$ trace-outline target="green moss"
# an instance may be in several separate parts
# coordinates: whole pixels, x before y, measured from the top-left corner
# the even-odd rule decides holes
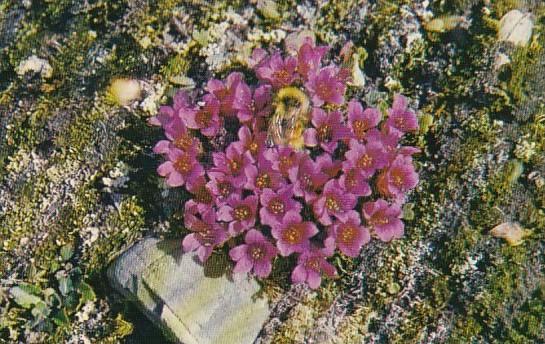
[[[498,256],[487,276],[483,290],[467,307],[461,315],[454,329],[451,340],[471,341],[478,339],[487,341],[494,340],[511,343],[517,343],[529,333],[524,329],[513,327],[508,315],[514,310],[508,311],[507,309],[520,290],[525,288],[524,282],[529,255],[523,247],[516,247],[504,246],[499,249]],[[525,307],[515,306],[515,316],[528,319],[529,314],[525,314]],[[466,321],[472,319],[471,326],[467,326]],[[528,341],[523,339],[523,343]]]
[[[84,256],[84,265],[91,276],[101,272],[109,263],[116,256],[136,239],[142,231],[144,222],[143,216],[144,210],[135,197],[132,197],[125,200],[120,204],[117,212],[111,213],[107,220],[106,228],[111,232],[99,239],[96,243]]]
[[[505,80],[502,85],[516,104],[519,104],[525,101],[530,90],[531,85],[529,82],[530,77],[535,73],[536,67],[540,62],[544,50],[541,44],[537,42],[536,42],[524,47],[517,47],[511,55],[511,62],[506,69],[507,69],[501,77]]]

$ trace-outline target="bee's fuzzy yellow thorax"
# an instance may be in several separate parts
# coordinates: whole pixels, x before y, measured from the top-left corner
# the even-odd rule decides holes
[[[269,123],[268,134],[268,139],[269,143],[279,145],[288,145],[295,149],[302,149],[304,145],[303,138],[303,132],[308,122],[309,118],[310,102],[308,97],[303,91],[296,87],[286,87],[279,90],[274,101],[275,111]]]

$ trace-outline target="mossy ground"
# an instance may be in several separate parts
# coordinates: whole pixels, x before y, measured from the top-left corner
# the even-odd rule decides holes
[[[327,282],[315,293],[306,292],[297,304],[277,314],[280,324],[265,339],[277,343],[296,343],[312,338],[352,344],[372,339],[383,343],[545,343],[544,275],[545,181],[545,108],[542,102],[545,85],[543,78],[545,7],[531,1],[432,1],[428,9],[435,16],[464,16],[464,23],[440,32],[424,30],[425,13],[420,2],[381,0],[362,5],[355,1],[330,2],[312,13],[308,4],[295,11],[296,1],[269,1],[266,10],[244,2],[176,1],[21,1],[1,0],[0,5],[0,197],[0,339],[4,341],[64,342],[87,338],[94,342],[115,342],[130,337],[135,310],[113,292],[104,277],[106,267],[117,254],[145,235],[179,237],[183,231],[179,214],[181,194],[165,190],[155,172],[158,160],[150,151],[161,132],[144,124],[156,104],[165,103],[186,75],[199,85],[215,73],[220,76],[240,65],[238,52],[262,43],[274,45],[277,39],[266,34],[289,25],[309,28],[338,51],[348,39],[368,55],[362,67],[368,78],[365,90],[350,89],[356,97],[376,93],[380,103],[388,103],[396,90],[416,101],[425,129],[408,140],[424,151],[417,157],[421,178],[420,186],[411,196],[412,210],[406,221],[406,238],[393,244],[370,244],[356,261],[339,256],[332,260],[342,273],[339,279]],[[535,25],[531,44],[517,48],[497,41],[496,28],[499,18],[514,7],[533,12]],[[119,106],[108,97],[108,85],[118,76],[143,80],[150,106]],[[488,234],[492,226],[513,220],[532,233],[515,248]],[[19,64],[33,54],[47,60],[54,71],[50,78],[16,74]],[[290,288],[288,274],[280,272],[264,283],[264,291],[279,303]],[[253,37],[248,47],[213,35],[227,20],[228,30]],[[127,184],[108,191],[104,182],[123,162],[126,167]],[[494,59],[499,52],[509,55],[511,62],[495,70]],[[233,13],[242,16],[242,24],[233,25]],[[228,51],[214,51],[214,43]],[[334,318],[334,327],[322,326]],[[305,20],[305,11],[316,20]]]

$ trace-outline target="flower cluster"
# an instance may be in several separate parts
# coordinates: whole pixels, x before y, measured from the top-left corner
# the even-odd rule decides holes
[[[155,145],[154,152],[166,158],[157,171],[170,187],[184,187],[192,196],[184,205],[184,225],[192,232],[183,239],[183,251],[195,251],[203,263],[215,249],[229,241],[229,256],[235,263],[234,272],[252,272],[262,279],[271,273],[274,259],[279,256],[297,255],[297,263],[290,276],[295,284],[305,282],[312,288],[318,288],[323,276],[334,277],[337,270],[326,260],[337,250],[348,257],[356,257],[372,236],[386,242],[403,236],[404,225],[401,219],[401,207],[408,191],[417,185],[418,179],[411,157],[419,149],[399,144],[405,133],[417,131],[418,125],[416,116],[407,106],[406,98],[397,94],[385,120],[376,108],[365,109],[358,100],[345,101],[345,92],[349,73],[335,64],[322,66],[322,59],[330,48],[305,40],[294,56],[283,56],[278,52],[269,53],[262,49],[256,49],[248,63],[259,81],[255,86],[248,85],[242,73],[233,72],[223,80],[209,80],[198,103],[186,92],[177,92],[172,106],[163,106],[150,122],[163,128],[166,138]]]

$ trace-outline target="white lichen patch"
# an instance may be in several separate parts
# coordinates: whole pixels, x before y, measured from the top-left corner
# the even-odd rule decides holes
[[[209,69],[216,72],[220,71],[230,65],[244,45],[243,39],[246,35],[249,19],[253,14],[253,9],[249,8],[241,14],[237,13],[231,9],[214,19],[220,21],[213,24],[206,30],[194,33],[192,37],[202,46],[199,52],[201,56],[205,57],[205,61],[209,65]]]
[[[140,108],[150,116],[156,115],[158,111],[159,105],[164,94],[166,89],[166,85],[161,83],[147,82],[143,82],[143,86],[146,94],[146,96],[140,104]]]
[[[30,153],[23,149],[19,149],[13,156],[8,157],[8,163],[5,169],[13,174],[21,174],[28,167],[32,160]]]
[[[20,63],[16,70],[17,74],[21,76],[25,75],[27,73],[38,74],[42,77],[46,79],[51,77],[53,73],[53,69],[47,60],[40,58],[35,55],[32,55],[26,59],[20,62]]]
[[[516,146],[514,150],[514,155],[519,159],[524,162],[529,162],[530,160],[535,154],[537,150],[537,146],[535,142],[529,141],[528,142],[527,137],[523,137],[518,141]]]
[[[102,178],[102,182],[104,185],[103,191],[111,193],[118,189],[127,187],[127,183],[130,179],[128,175],[129,171],[128,165],[121,161],[116,163],[116,165],[113,169],[108,172],[108,176]]]

